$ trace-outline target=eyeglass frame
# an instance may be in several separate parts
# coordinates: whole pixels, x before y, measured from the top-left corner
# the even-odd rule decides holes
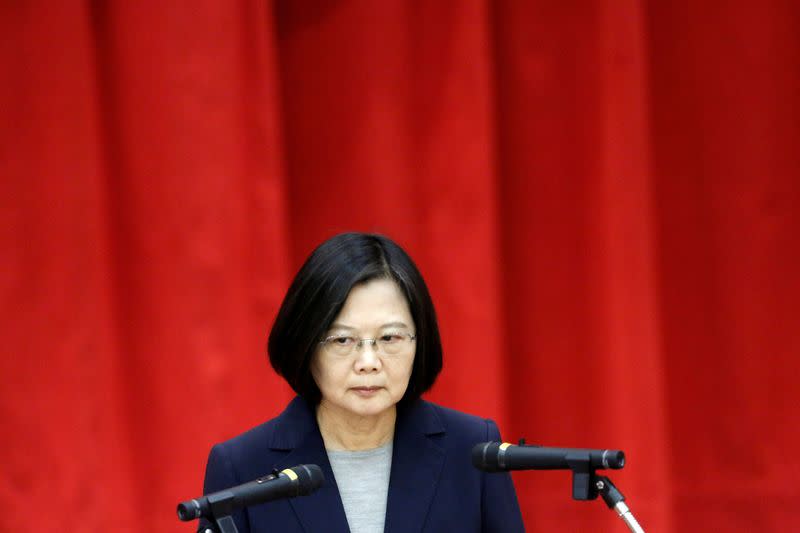
[[[353,336],[357,340],[350,352],[344,355],[352,355],[352,353],[357,353],[359,348],[363,347],[364,343],[368,340],[376,354],[382,353],[385,355],[398,355],[396,354],[388,354],[379,350],[379,346],[378,342],[380,338],[364,338]],[[331,335],[318,342],[326,349],[330,346],[334,346],[328,342],[330,341],[339,338],[349,337],[349,335]],[[394,335],[398,335],[408,339],[409,343],[415,341],[417,337],[416,333],[412,334],[407,332],[405,333],[394,333]]]

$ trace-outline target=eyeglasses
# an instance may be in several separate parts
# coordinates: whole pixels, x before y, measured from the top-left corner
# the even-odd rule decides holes
[[[371,343],[376,352],[387,355],[397,355],[403,353],[408,350],[416,338],[416,334],[404,333],[387,333],[377,338],[371,339],[345,335],[338,335],[330,336],[319,342],[329,353],[340,356],[347,356],[353,353],[365,343]]]

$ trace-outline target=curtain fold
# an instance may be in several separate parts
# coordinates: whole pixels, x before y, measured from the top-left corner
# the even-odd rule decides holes
[[[622,448],[629,457],[625,470],[610,473],[646,530],[788,530],[795,521],[797,425],[798,336],[800,159],[800,8],[793,2],[707,4],[694,2],[372,2],[206,1],[187,3],[7,3],[0,8],[0,125],[0,336],[5,344],[0,358],[4,524],[35,524],[35,530],[116,531],[188,531],[173,515],[176,502],[199,493],[209,447],[277,414],[293,394],[270,369],[264,350],[271,321],[293,274],[316,243],[341,230],[378,231],[396,239],[411,252],[428,282],[438,309],[446,366],[429,399],[498,421],[505,440],[564,446]],[[613,530],[624,526],[600,502],[572,502],[567,472],[520,472],[513,474],[529,531]]]

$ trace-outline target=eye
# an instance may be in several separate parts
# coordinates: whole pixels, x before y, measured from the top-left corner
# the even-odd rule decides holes
[[[379,338],[379,342],[386,344],[394,344],[399,343],[403,341],[406,336],[400,333],[388,333],[383,335]]]
[[[350,346],[355,344],[356,342],[355,338],[350,336],[337,336],[329,339],[329,342],[334,345],[341,346]]]

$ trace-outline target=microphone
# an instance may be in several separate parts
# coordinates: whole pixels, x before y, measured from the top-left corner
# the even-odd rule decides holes
[[[492,442],[476,444],[472,450],[472,462],[475,467],[486,472],[494,472],[516,470],[546,470],[569,469],[578,462],[587,463],[590,468],[601,469],[609,468],[614,469],[622,469],[625,463],[625,457],[623,452],[619,450],[608,450],[546,447],[527,445],[516,446],[508,443]]]
[[[229,515],[233,512],[242,508],[278,499],[307,495],[323,485],[324,475],[319,466],[312,464],[294,466],[237,486],[180,503],[177,507],[178,518],[183,521],[189,521],[203,517],[211,519]]]

